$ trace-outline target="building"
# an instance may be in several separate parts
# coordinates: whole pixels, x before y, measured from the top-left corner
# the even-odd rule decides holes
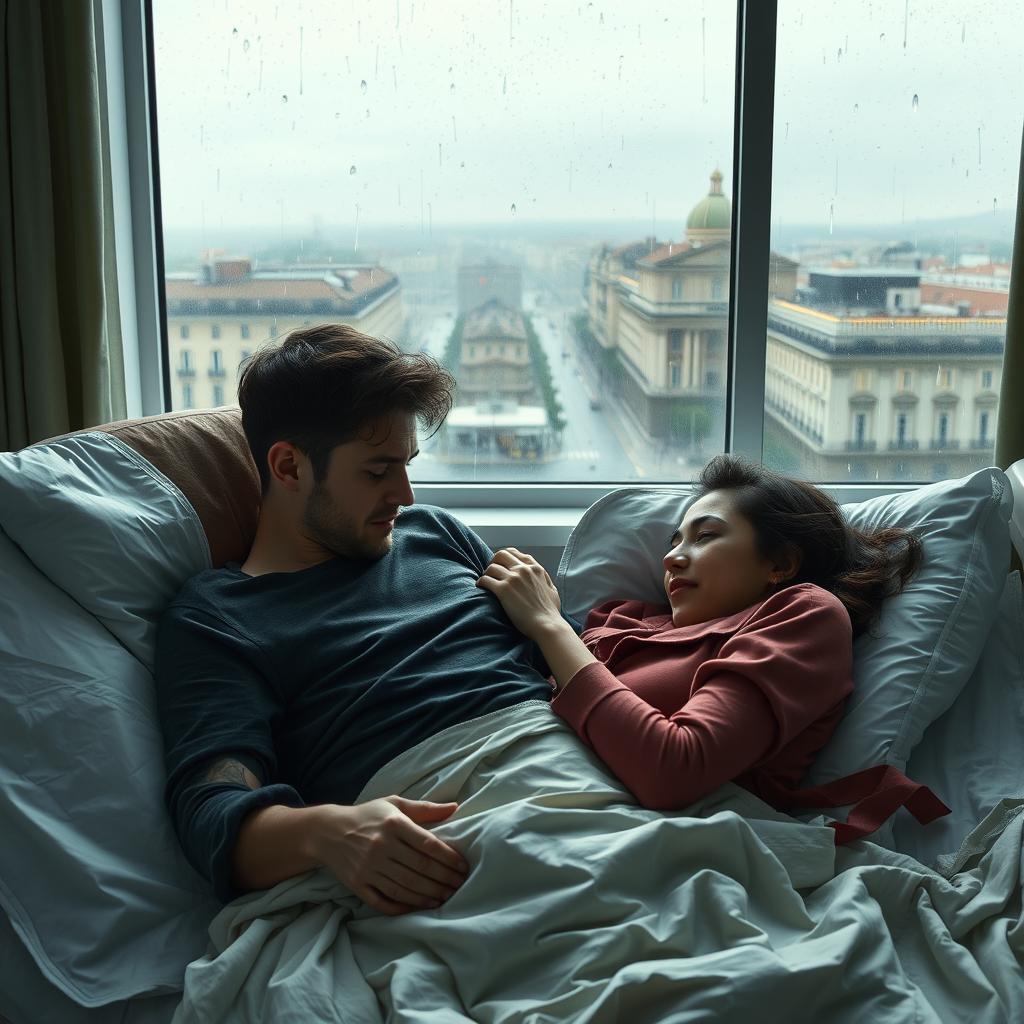
[[[535,369],[528,328],[521,310],[511,308],[494,297],[458,319],[450,346],[451,358],[458,384],[456,402],[438,436],[437,454],[448,461],[503,461],[507,459],[536,459],[550,452],[555,444],[554,430],[545,407]]]
[[[250,259],[215,256],[204,262],[198,274],[175,273],[166,275],[167,315],[173,409],[183,409],[235,403],[240,364],[258,347],[282,338],[296,328],[327,322],[344,323],[372,336],[401,338],[405,329],[400,282],[395,274],[379,266],[322,264],[305,264],[255,269]]]
[[[765,460],[777,468],[822,480],[939,479],[962,475],[991,463],[1006,322],[1003,317],[921,315],[922,273],[901,267],[830,268],[810,269],[807,288],[800,288],[794,302],[775,297],[769,302],[767,337]]]
[[[1008,307],[1010,264],[988,263],[974,266],[936,267],[929,269],[922,277],[921,284],[922,302],[926,312],[938,314],[953,315],[1006,317]]]
[[[585,280],[586,324],[579,337],[598,374],[600,391],[613,398],[641,444],[672,443],[683,449],[698,447],[707,435],[722,435],[727,362],[727,339],[730,261],[731,207],[722,190],[722,174],[712,172],[709,192],[693,208],[686,221],[685,241],[661,243],[652,237],[613,248],[604,245],[591,259]],[[772,253],[770,287],[773,295],[794,295],[797,263]]]

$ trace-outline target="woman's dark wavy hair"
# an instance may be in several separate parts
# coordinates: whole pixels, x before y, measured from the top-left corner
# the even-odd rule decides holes
[[[848,610],[856,637],[876,620],[883,599],[900,592],[918,568],[922,557],[922,543],[915,534],[897,527],[864,532],[848,523],[836,501],[813,485],[777,474],[757,463],[738,456],[724,455],[714,457],[702,470],[697,490],[698,498],[713,491],[726,490],[732,492],[736,508],[753,526],[760,556],[772,559],[789,554],[799,557],[799,569],[786,585],[808,582],[834,593]]]
[[[244,367],[237,390],[244,431],[260,476],[262,497],[269,493],[270,477],[267,455],[271,445],[284,439],[298,448],[312,461],[315,483],[325,480],[332,448],[364,436],[365,427],[375,418],[395,412],[413,413],[433,433],[442,423],[452,408],[456,379],[427,353],[405,353],[390,339],[372,337],[344,324],[324,324],[291,332],[281,344],[258,349]]]

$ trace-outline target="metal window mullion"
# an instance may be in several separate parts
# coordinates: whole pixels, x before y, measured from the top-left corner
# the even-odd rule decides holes
[[[777,8],[777,0],[737,0],[737,74],[734,137],[734,161],[733,252],[730,295],[730,385],[727,398],[726,450],[761,461],[763,449],[768,284],[770,268],[770,236]]]

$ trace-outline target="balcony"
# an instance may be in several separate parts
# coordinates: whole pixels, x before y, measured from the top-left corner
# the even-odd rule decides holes
[[[208,371],[208,377],[212,379],[222,379],[226,377],[227,373],[226,369],[222,366],[217,367],[211,367]]]
[[[194,367],[189,366],[187,367],[178,367],[176,371],[178,378],[184,380],[194,380],[196,376],[196,371]]]
[[[901,441],[890,441],[888,444],[888,451],[915,451],[919,450],[919,441],[915,440],[905,440]]]
[[[940,439],[938,440],[931,440],[929,443],[929,449],[932,451],[955,451],[960,449],[960,443],[959,439],[947,439],[944,441]]]
[[[873,452],[877,450],[877,442],[864,440],[860,441],[855,440],[845,442],[844,447],[844,451],[849,452]]]
[[[994,439],[972,439],[969,443],[970,449],[975,451],[988,450],[994,450]]]

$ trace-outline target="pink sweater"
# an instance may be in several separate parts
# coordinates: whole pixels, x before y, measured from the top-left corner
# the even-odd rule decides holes
[[[633,601],[609,601],[589,612],[580,638],[599,661],[581,668],[552,700],[552,709],[570,724],[645,807],[662,810],[682,809],[730,780],[746,788],[782,811],[795,806],[837,806],[866,799],[867,815],[850,812],[851,829],[836,823],[838,843],[871,832],[901,804],[932,818],[949,811],[930,792],[891,768],[878,767],[813,790],[796,791],[801,779],[838,724],[852,686],[852,626],[847,611],[836,596],[815,585],[806,583],[783,588],[763,601],[727,617],[685,627],[673,627],[668,607]]]

